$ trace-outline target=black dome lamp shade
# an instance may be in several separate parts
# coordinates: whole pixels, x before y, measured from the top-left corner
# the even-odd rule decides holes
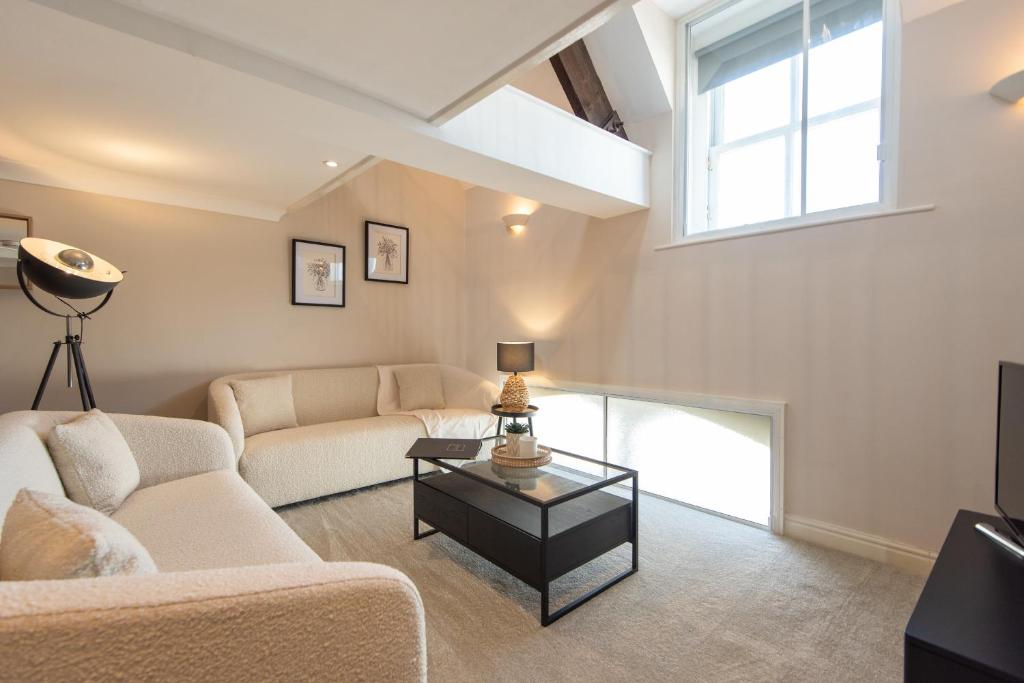
[[[31,303],[48,314],[65,318],[66,332],[64,340],[55,341],[47,366],[33,402],[32,410],[38,409],[61,346],[67,346],[67,387],[73,387],[72,367],[78,379],[83,410],[95,408],[96,404],[81,348],[85,320],[106,305],[113,293],[114,288],[123,280],[123,273],[107,261],[82,249],[47,239],[28,237],[19,241],[17,275],[20,287]],[[33,295],[28,286],[29,282],[55,297],[74,313],[53,311],[45,306]],[[102,300],[90,310],[82,311],[70,304],[66,299],[84,299],[103,296]],[[79,320],[79,334],[72,334],[72,317]]]
[[[123,274],[107,261],[78,248],[55,241],[29,237],[21,240],[18,251],[19,268],[27,279],[44,291],[59,297],[77,299],[89,298],[109,293],[123,278]]]

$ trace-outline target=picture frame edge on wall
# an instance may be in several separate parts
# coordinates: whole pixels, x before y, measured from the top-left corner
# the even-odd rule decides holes
[[[301,238],[291,238],[291,262],[290,266],[291,280],[290,286],[291,296],[291,304],[297,306],[345,308],[347,301],[347,249],[345,245]],[[342,275],[341,282],[341,303],[298,301],[297,282],[297,273],[296,269],[298,257],[298,247],[299,243],[316,245],[341,250]]]
[[[5,219],[24,220],[26,223],[26,232],[25,236],[29,237],[33,236],[33,220],[32,216],[0,211],[0,219]],[[0,282],[0,290],[18,290],[20,287],[16,279],[14,283],[9,284]],[[32,284],[30,282],[26,284],[31,288]]]
[[[407,285],[409,283],[411,244],[411,234],[408,227],[391,224],[367,219],[364,223],[364,257],[363,261],[364,271],[364,281],[372,282]],[[405,235],[404,274],[404,279],[387,279],[371,276],[369,263],[370,257],[370,225],[379,226],[404,231]]]

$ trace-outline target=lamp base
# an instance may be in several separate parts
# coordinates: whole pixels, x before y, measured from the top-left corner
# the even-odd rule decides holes
[[[525,410],[529,405],[530,396],[525,382],[521,376],[514,374],[507,378],[500,396],[500,402],[503,409],[512,412],[520,412]]]

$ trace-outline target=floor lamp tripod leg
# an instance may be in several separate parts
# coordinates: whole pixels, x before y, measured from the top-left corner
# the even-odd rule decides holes
[[[59,352],[62,342],[55,341],[45,370],[32,404],[32,410],[37,410],[44,394]]]
[[[84,387],[89,400],[90,409],[98,407],[94,396],[90,378],[87,369],[84,359],[84,353],[82,350],[80,341],[76,341],[75,345],[77,352],[78,363],[81,369],[81,377],[80,386]]]
[[[79,342],[73,339],[68,342],[69,346],[69,350],[73,358],[83,410],[87,411],[91,409],[90,399],[86,387],[86,380],[84,374],[84,369],[81,358],[81,352],[79,346]]]

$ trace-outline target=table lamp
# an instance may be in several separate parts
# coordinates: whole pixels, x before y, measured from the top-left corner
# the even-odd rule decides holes
[[[497,342],[497,369],[502,372],[512,372],[512,376],[507,378],[501,393],[500,400],[503,409],[511,411],[524,411],[529,405],[529,393],[523,378],[517,373],[534,371],[534,342]]]

